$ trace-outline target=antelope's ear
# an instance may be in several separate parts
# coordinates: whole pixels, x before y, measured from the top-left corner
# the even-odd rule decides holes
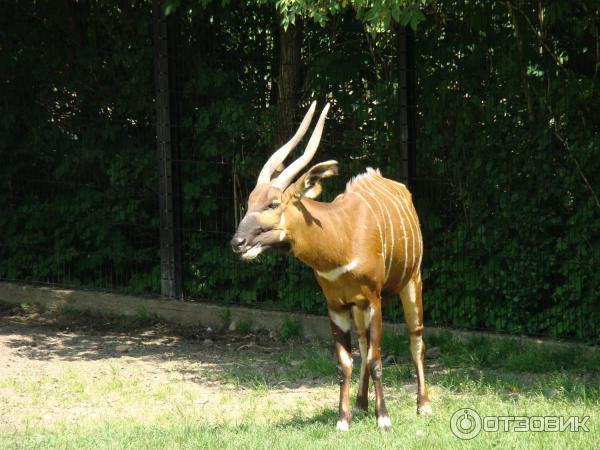
[[[312,199],[317,198],[320,194],[322,190],[321,183],[320,184],[321,179],[337,175],[338,173],[338,165],[337,161],[331,160],[317,164],[312,167],[295,182],[293,186],[294,191],[293,195],[297,198],[305,197]]]

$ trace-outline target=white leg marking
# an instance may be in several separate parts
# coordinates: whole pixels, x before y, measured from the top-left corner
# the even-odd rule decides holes
[[[344,332],[350,331],[351,325],[350,313],[345,314],[341,314],[331,310],[329,310],[329,316],[334,323]]]
[[[415,282],[411,280],[407,284],[403,289],[400,294],[401,299],[406,316],[406,320],[412,322],[418,320],[418,307],[416,299],[416,287]]]
[[[349,431],[349,425],[347,421],[343,420],[338,420],[337,424],[336,425],[337,430],[342,431]]]
[[[363,310],[363,311],[365,326],[365,328],[368,329],[370,325],[373,313],[371,312],[371,308],[370,308]]]
[[[345,367],[352,367],[353,361],[352,357],[346,350],[342,348],[339,353],[339,357],[341,364]]]
[[[423,415],[429,415],[433,414],[431,405],[429,403],[425,403],[427,404],[421,405],[418,408],[418,414]]]
[[[411,337],[410,342],[410,347],[411,353],[415,359],[416,358],[420,355],[423,347],[422,339],[414,337],[416,338]]]
[[[379,428],[387,428],[391,427],[391,419],[387,416],[382,416],[377,419],[377,423]]]
[[[358,263],[358,259],[356,258],[349,263],[343,266],[341,266],[330,271],[325,272],[315,271],[319,276],[328,280],[329,281],[334,281],[338,279],[342,275],[346,273],[351,271],[357,267]]]

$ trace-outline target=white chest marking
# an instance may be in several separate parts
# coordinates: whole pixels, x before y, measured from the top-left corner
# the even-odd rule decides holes
[[[285,229],[284,228],[286,223],[284,214],[282,213],[281,217],[280,218],[279,227],[281,231],[280,232],[279,237],[279,241],[283,241],[285,239],[286,235]]]
[[[328,280],[329,281],[335,281],[342,275],[352,270],[357,267],[358,263],[358,259],[356,258],[349,263],[343,266],[338,267],[330,271],[324,272],[316,271],[319,276]]]

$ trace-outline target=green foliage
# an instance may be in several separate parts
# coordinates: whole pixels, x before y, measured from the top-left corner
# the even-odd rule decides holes
[[[286,340],[302,337],[303,332],[302,328],[302,324],[300,318],[296,316],[291,316],[285,320],[281,327],[280,333],[282,338]]]
[[[222,328],[223,330],[227,330],[230,325],[232,321],[232,314],[230,309],[226,308],[222,314],[221,317],[221,322]]]
[[[254,322],[250,319],[246,320],[241,320],[237,325],[236,330],[240,333],[244,334],[248,333],[252,331],[254,327]]]
[[[131,3],[121,8],[117,2],[69,7],[68,3],[57,5],[52,1],[18,3],[6,10],[2,18],[3,55],[0,59],[0,70],[5,74],[0,89],[2,116],[0,123],[0,179],[3,187],[0,191],[0,278],[27,279],[100,287],[117,285],[133,291],[156,291],[159,282],[158,273],[156,233],[158,223],[155,188],[157,177],[153,132],[152,37],[147,26],[151,16]]]
[[[598,334],[589,331],[598,319],[597,293],[600,286],[600,276],[593,268],[600,264],[600,205],[596,205],[590,186],[600,187],[598,179],[600,138],[597,121],[591,118],[599,112],[598,88],[594,86],[594,56],[580,52],[585,40],[598,35],[597,25],[590,25],[587,19],[566,19],[565,10],[557,17],[556,2],[545,8],[547,23],[541,26],[530,13],[517,8],[514,19],[507,17],[504,3],[462,4],[451,13],[439,11],[440,20],[424,30],[419,41],[420,55],[417,66],[422,68],[419,95],[422,117],[419,147],[419,172],[445,180],[443,202],[419,202],[428,251],[425,263],[426,311],[434,322],[466,327],[478,327],[514,333],[530,333],[598,339]],[[590,187],[583,182],[582,174],[588,176]],[[443,46],[437,43],[443,34]],[[537,38],[545,34],[542,44]]]
[[[392,1],[372,0],[345,0],[341,2],[332,0],[327,2],[310,0],[276,0],[277,8],[282,17],[282,24],[286,29],[290,24],[294,25],[297,17],[307,16],[315,22],[324,27],[332,17],[342,13],[348,8],[352,8],[356,15],[357,19],[361,20],[371,32],[377,31],[383,32],[388,30],[393,20],[403,26],[409,26],[414,29],[426,18],[421,10],[429,2],[425,0],[396,0]]]
[[[313,17],[303,21],[301,108],[314,98],[334,101],[318,158],[341,160],[341,176],[326,182],[323,199],[331,199],[341,191],[346,181],[369,166],[380,167],[387,177],[399,177],[399,73],[394,22],[419,28],[416,36],[418,87],[417,178],[412,190],[425,237],[424,298],[426,323],[598,341],[600,266],[600,158],[597,12],[586,2],[550,1],[524,9],[521,2],[375,1],[324,2],[277,1],[284,20]],[[119,288],[133,293],[160,291],[159,236],[151,2],[141,0],[124,5],[115,1],[63,3],[18,3],[3,14],[0,29],[3,46],[0,73],[6,74],[0,89],[0,278],[52,282],[79,286]],[[287,255],[271,253],[255,264],[241,264],[227,244],[264,159],[272,152],[277,98],[277,29],[280,18],[272,2],[219,2],[165,1],[169,15],[177,8],[180,18],[178,64],[184,240],[184,291],[189,297],[323,313],[326,305],[309,269]],[[385,311],[389,318],[403,318],[396,298]]]

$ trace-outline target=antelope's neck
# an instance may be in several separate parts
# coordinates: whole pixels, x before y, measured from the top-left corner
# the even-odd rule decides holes
[[[303,199],[289,208],[286,212],[286,227],[293,254],[316,271],[326,271],[349,263],[352,258],[352,241],[350,233],[353,220],[350,206],[342,197],[331,203],[323,203],[308,199]]]

